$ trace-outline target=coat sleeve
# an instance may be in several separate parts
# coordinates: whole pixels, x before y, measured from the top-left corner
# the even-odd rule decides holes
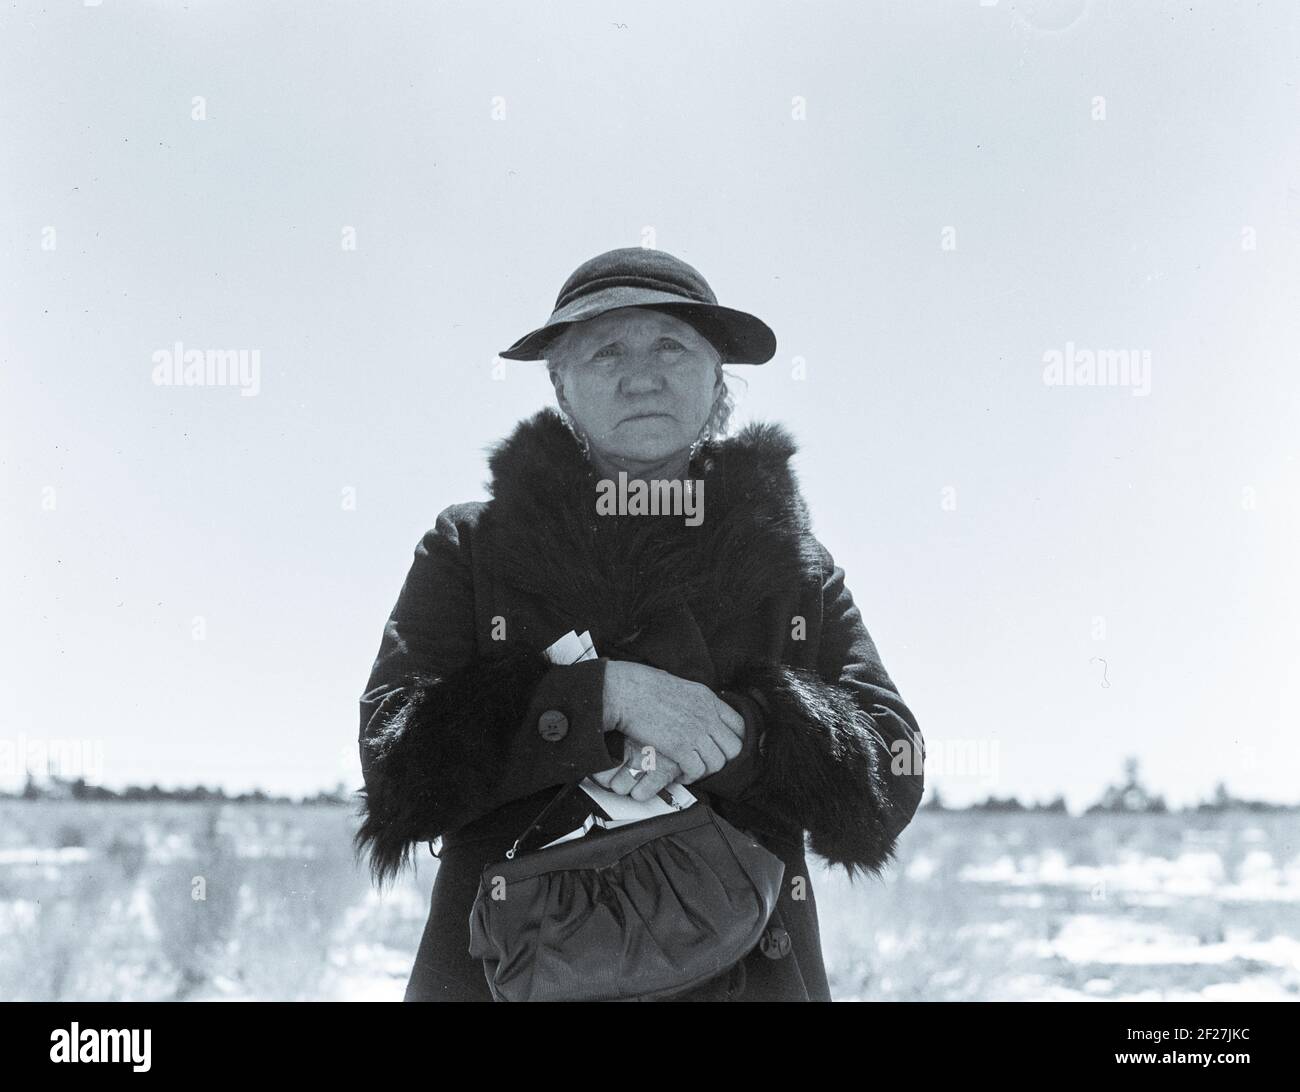
[[[604,660],[555,667],[541,652],[519,642],[504,641],[489,655],[480,654],[475,629],[477,615],[470,559],[472,540],[448,509],[414,549],[414,560],[390,616],[360,705],[361,823],[353,843],[358,856],[369,851],[371,872],[377,882],[392,878],[409,859],[411,848],[481,818],[503,804],[616,765],[622,758],[621,740],[604,734]],[[549,714],[545,736],[538,728],[543,713]]]
[[[827,550],[818,544],[823,566],[822,615],[816,670],[756,661],[745,663],[728,683],[728,690],[747,695],[752,702],[744,709],[747,735],[757,730],[762,739],[739,797],[781,817],[786,822],[809,832],[812,850],[850,872],[878,873],[892,859],[899,834],[912,819],[923,793],[924,742],[918,723],[890,679],[838,567]]]

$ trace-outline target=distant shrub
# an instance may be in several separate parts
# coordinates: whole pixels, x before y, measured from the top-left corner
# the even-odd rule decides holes
[[[126,881],[132,883],[139,877],[147,861],[148,851],[139,838],[127,838],[119,831],[115,831],[105,851],[106,858],[117,865]]]
[[[65,822],[59,826],[55,835],[55,846],[59,848],[84,847],[86,843],[84,832],[79,826]]]

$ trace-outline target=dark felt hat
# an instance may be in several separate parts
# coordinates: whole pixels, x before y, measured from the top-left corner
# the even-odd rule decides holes
[[[527,334],[498,356],[515,360],[543,360],[546,346],[567,326],[621,307],[640,307],[667,312],[691,324],[717,348],[723,363],[763,364],[773,357],[777,348],[774,332],[755,315],[719,305],[712,289],[696,269],[665,251],[636,247],[610,250],[584,262],[570,275],[559,292],[553,312],[544,325]]]

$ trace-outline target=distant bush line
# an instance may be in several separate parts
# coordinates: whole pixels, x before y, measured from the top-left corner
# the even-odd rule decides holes
[[[343,805],[355,803],[355,794],[339,783],[335,788],[300,797],[268,794],[260,789],[236,794],[229,794],[219,787],[211,789],[201,786],[167,789],[157,786],[129,786],[119,791],[88,783],[82,778],[70,780],[52,776],[39,781],[29,775],[25,787],[19,793],[0,793],[0,799],[97,801],[114,802],[176,802],[199,803]]]
[[[1084,809],[1084,815],[1097,813],[1143,815],[1236,812],[1281,813],[1300,811],[1300,805],[1248,800],[1232,796],[1224,782],[1218,782],[1211,799],[1178,809],[1170,809],[1162,796],[1152,792],[1141,782],[1137,758],[1125,759],[1123,779],[1118,783],[1107,787],[1099,800]],[[934,811],[967,811],[997,813],[1050,813],[1069,814],[1064,798],[1059,796],[1047,803],[1025,804],[1015,797],[1000,798],[990,795],[987,800],[959,808],[951,808],[945,805],[938,790],[927,794],[922,809]]]
[[[338,806],[357,804],[356,790],[348,790],[343,783],[308,796],[273,795],[260,790],[228,795],[221,787],[211,789],[201,786],[165,790],[157,785],[127,787],[119,791],[87,783],[82,777],[71,780],[52,775],[39,781],[29,774],[25,787],[18,793],[0,793],[0,799],[126,802],[156,802],[319,805]],[[1280,813],[1300,811],[1300,804],[1284,804],[1235,798],[1221,781],[1210,799],[1178,809],[1168,808],[1163,797],[1148,790],[1139,779],[1137,759],[1125,761],[1123,780],[1106,788],[1100,799],[1084,809],[1083,814],[1106,813],[1145,815],[1229,812]],[[923,811],[1046,814],[1070,814],[1063,795],[1050,801],[1025,803],[1013,796],[1002,798],[990,795],[986,800],[955,808],[945,803],[938,789],[927,790],[922,806]]]

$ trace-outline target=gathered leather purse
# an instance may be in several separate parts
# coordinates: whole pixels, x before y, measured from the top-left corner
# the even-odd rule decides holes
[[[526,853],[521,845],[576,785],[566,786],[518,839],[504,860],[484,867],[470,917],[470,954],[482,960],[489,988],[496,1001],[576,1001],[669,1000],[728,972],[755,948],[775,908],[785,870],[781,860],[701,801],[677,811]]]

